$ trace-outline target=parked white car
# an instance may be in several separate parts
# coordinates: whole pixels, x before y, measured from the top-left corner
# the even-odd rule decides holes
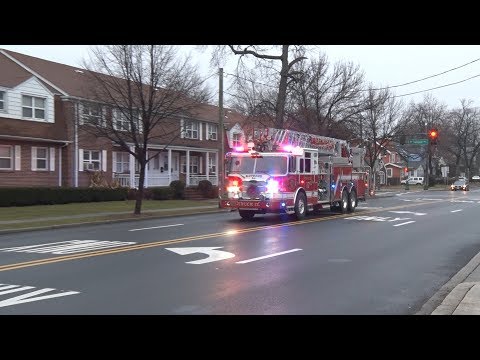
[[[480,176],[478,175],[474,175],[476,176],[472,176],[472,180],[480,181],[478,180],[480,180]]]
[[[401,184],[406,184],[407,180],[408,182],[408,184],[417,185],[422,185],[424,181],[424,177],[410,177],[407,179],[401,180]]]

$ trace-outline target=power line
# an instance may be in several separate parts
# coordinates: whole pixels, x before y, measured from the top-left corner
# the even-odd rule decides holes
[[[436,87],[428,89],[410,93],[406,94],[398,95],[391,96],[394,98],[397,97],[401,97],[415,94],[424,92],[441,88],[449,86],[458,84],[472,79],[480,76],[480,74],[478,74],[476,75],[471,77],[460,81],[451,83],[449,84],[443,85]]]
[[[252,83],[256,83],[261,85],[277,89],[278,87],[266,84],[256,81],[245,78],[242,77],[234,74],[224,72],[224,74],[236,77],[240,79],[241,79],[252,82]]]
[[[382,88],[372,89],[373,90],[378,90],[394,88],[408,85],[422,81],[428,79],[445,74],[446,73],[453,71],[471,64],[480,60],[480,58],[474,60],[460,66],[447,70],[437,74],[433,75],[420,79],[401,84],[386,87]]]

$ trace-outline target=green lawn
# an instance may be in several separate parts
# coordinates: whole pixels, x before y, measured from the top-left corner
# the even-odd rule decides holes
[[[133,213],[135,202],[133,199],[126,201],[97,202],[87,203],[76,203],[53,205],[42,205],[19,207],[0,207],[0,221],[17,220],[24,220],[29,219],[34,220],[39,218],[65,216],[88,214],[93,214],[109,212],[129,212]],[[142,204],[142,211],[149,210],[156,210],[178,208],[197,206],[214,205],[219,203],[217,199],[196,201],[190,200],[165,200],[161,201],[151,200],[144,200]]]

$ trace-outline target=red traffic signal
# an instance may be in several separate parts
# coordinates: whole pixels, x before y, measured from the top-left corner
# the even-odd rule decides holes
[[[436,144],[438,139],[438,130],[436,129],[430,129],[428,132],[428,136],[431,142],[431,144]]]
[[[438,136],[438,131],[435,129],[431,129],[430,131],[429,129],[428,135],[430,139],[436,139]]]
[[[404,169],[405,173],[408,173],[408,169],[406,166]]]

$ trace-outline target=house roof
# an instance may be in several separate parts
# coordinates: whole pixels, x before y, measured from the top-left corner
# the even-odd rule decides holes
[[[0,67],[3,71],[0,71],[0,86],[9,88],[13,88],[33,76],[31,73],[24,69],[6,56],[0,56]]]
[[[91,98],[91,85],[92,77],[88,75],[89,71],[84,69],[42,59],[4,49],[0,49],[0,55],[2,51],[8,56],[0,56],[0,68],[3,70],[0,73],[0,86],[13,87],[19,84],[34,75],[54,93],[59,94],[65,94],[69,96],[87,99]],[[218,106],[207,104],[199,104],[192,113],[195,119],[219,123],[219,110]],[[239,121],[241,124],[244,118],[240,113],[230,109],[225,109],[225,126],[232,126]],[[109,75],[100,74],[101,77]]]

